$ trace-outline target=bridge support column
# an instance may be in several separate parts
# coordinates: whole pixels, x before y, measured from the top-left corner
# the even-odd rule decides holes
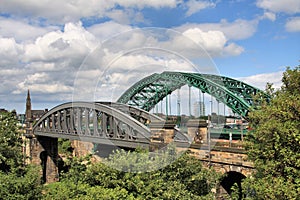
[[[48,183],[55,182],[59,180],[58,171],[58,139],[56,138],[46,137],[42,136],[38,136],[30,139],[31,153],[31,161],[33,164],[41,166],[41,174],[43,182]]]
[[[207,144],[207,125],[208,125],[206,121],[205,120],[195,119],[191,119],[193,120],[189,120],[187,124],[188,134],[190,137],[194,139],[194,143],[196,143],[203,144],[201,143]]]
[[[174,132],[175,123],[172,121],[160,122],[162,121],[152,121],[150,125],[151,133],[151,141],[149,149],[149,151],[153,151],[161,149],[166,146],[174,140],[175,130]]]

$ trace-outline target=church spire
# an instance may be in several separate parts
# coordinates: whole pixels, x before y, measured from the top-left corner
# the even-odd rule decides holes
[[[32,116],[31,109],[31,103],[30,92],[28,88],[26,103],[26,120],[30,121],[28,120],[30,120]]]

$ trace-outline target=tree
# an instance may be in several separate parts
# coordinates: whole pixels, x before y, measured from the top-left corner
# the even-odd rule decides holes
[[[270,102],[262,102],[258,109],[250,113],[250,124],[253,130],[247,139],[246,147],[249,159],[254,162],[256,172],[252,178],[245,179],[243,186],[243,193],[247,199],[297,199],[300,195],[300,66],[293,69],[287,68],[283,75],[282,81],[283,85],[280,89],[276,91],[268,86],[267,91],[271,96]]]
[[[214,194],[212,190],[216,185],[220,176],[213,171],[203,168],[200,161],[186,153],[165,167],[153,170],[153,164],[149,161],[157,160],[155,164],[159,165],[163,162],[167,162],[167,159],[173,159],[172,155],[176,158],[175,150],[173,147],[164,152],[168,155],[161,155],[157,158],[149,157],[149,152],[138,149],[135,152],[117,151],[109,157],[106,161],[92,164],[76,159],[72,160],[70,171],[62,176],[61,182],[57,183],[53,183],[46,186],[45,195],[45,199],[57,199],[61,198],[72,199],[161,199],[214,199]],[[132,165],[133,162],[137,165]]]
[[[12,172],[7,173],[1,172],[0,173],[0,199],[40,199],[42,194],[42,186],[40,183],[40,179],[37,173],[38,171],[39,170],[35,167],[29,166],[24,169],[22,176],[16,173]]]
[[[22,142],[20,132],[17,123],[16,116],[9,112],[1,112],[0,115],[0,171],[5,172],[11,172],[12,170],[16,171],[23,167]]]
[[[7,112],[2,112],[0,115],[0,199],[40,199],[42,188],[40,184],[40,179],[38,174],[38,170],[34,167],[30,166],[25,166],[23,162],[22,146],[22,142],[19,128],[17,126],[17,121],[14,114]]]

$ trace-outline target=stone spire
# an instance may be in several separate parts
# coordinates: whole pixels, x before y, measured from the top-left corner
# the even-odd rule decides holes
[[[26,115],[25,113],[26,117],[26,121],[30,121],[32,117],[31,107],[31,103],[30,92],[28,88],[28,90],[26,102]]]

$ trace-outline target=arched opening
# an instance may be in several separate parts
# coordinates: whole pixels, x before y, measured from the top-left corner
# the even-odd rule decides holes
[[[227,172],[225,177],[222,180],[220,184],[229,195],[232,193],[232,186],[237,183],[239,195],[239,199],[242,199],[242,190],[241,183],[244,178],[246,178],[247,177],[238,172],[232,171],[228,172]]]
[[[47,167],[47,161],[48,155],[46,151],[42,151],[40,154],[41,163],[42,169],[42,182],[45,183],[46,183],[46,179],[47,173],[46,175]]]

